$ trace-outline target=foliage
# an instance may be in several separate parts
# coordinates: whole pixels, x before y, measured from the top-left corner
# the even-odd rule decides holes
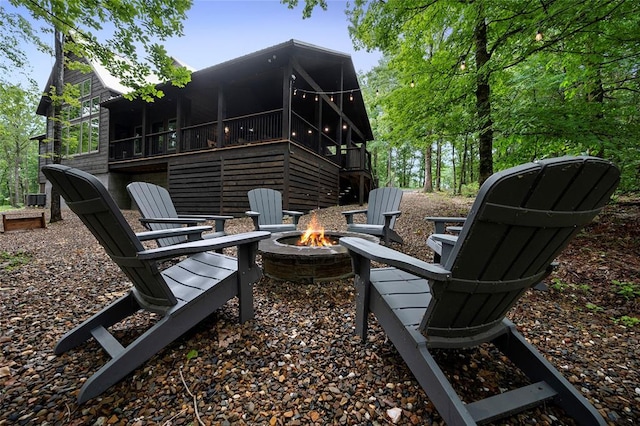
[[[611,281],[617,289],[617,293],[623,297],[627,300],[630,300],[640,296],[640,285],[630,282],[623,282],[616,280]]]
[[[628,315],[625,315],[618,318],[614,321],[617,323],[620,323],[627,327],[631,328],[637,326],[640,322],[640,318],[627,316]]]
[[[181,35],[186,12],[191,6],[193,0],[142,0],[97,2],[88,0],[51,0],[44,2],[25,0],[10,0],[18,12],[11,12],[0,6],[0,15],[3,19],[0,29],[3,37],[9,37],[9,42],[0,43],[0,54],[5,61],[3,66],[23,66],[26,59],[15,42],[20,39],[32,41],[40,48],[54,55],[50,47],[41,40],[40,35],[60,31],[66,38],[64,46],[67,54],[73,54],[85,59],[98,61],[132,91],[128,96],[151,100],[164,94],[155,87],[158,78],[163,81],[171,81],[173,85],[184,86],[190,79],[190,72],[185,68],[174,64],[161,43],[170,37]],[[79,67],[79,63],[71,61],[66,66]],[[45,28],[38,28],[38,24],[44,24]]]
[[[31,255],[26,252],[20,251],[14,253],[10,253],[5,251],[0,251],[0,268],[9,271],[15,269],[25,264],[30,263]]]
[[[560,292],[562,292],[566,290],[569,286],[570,285],[557,278],[552,278],[551,283],[552,283],[550,287],[554,290]]]
[[[587,303],[586,306],[586,308],[594,312],[600,312],[604,311],[604,308],[601,307],[592,303]]]
[[[38,101],[38,94],[35,88],[26,91],[20,86],[0,84],[0,136],[0,151],[2,155],[0,159],[0,199],[9,201],[10,206],[19,207],[24,201],[24,196],[30,192],[37,192],[38,158],[38,142],[30,139],[32,136],[44,133],[44,125],[42,117],[31,119],[25,119],[25,117],[33,117]]]
[[[483,149],[491,148],[489,155],[494,169],[499,170],[533,160],[552,156],[589,154],[613,160],[622,170],[621,191],[637,191],[640,174],[640,121],[637,112],[640,96],[638,68],[640,55],[640,3],[626,0],[566,2],[533,2],[526,0],[467,1],[447,0],[398,0],[378,1],[354,0],[346,12],[350,20],[350,33],[357,48],[382,50],[386,58],[363,79],[368,90],[379,95],[366,101],[372,103],[374,134],[392,148],[411,146],[417,153],[446,147],[441,156],[433,155],[430,167],[444,175],[434,174],[434,179],[443,179],[452,191],[459,193],[463,185],[482,178]],[[305,14],[322,5],[316,0],[306,0]],[[405,166],[399,163],[392,166],[397,174]],[[282,0],[291,5],[299,2]],[[477,93],[484,90],[484,99]]]
[[[194,349],[193,349],[189,351],[186,356],[186,357],[188,363],[191,359],[198,357],[198,351]]]

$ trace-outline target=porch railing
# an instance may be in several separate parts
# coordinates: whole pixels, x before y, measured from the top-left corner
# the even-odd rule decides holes
[[[291,119],[291,140],[298,143],[323,156],[328,157],[337,157],[338,143],[325,132],[324,129],[319,129],[315,126],[294,112],[293,111]]]
[[[231,118],[223,121],[224,128],[223,132],[224,136],[223,147],[230,146],[239,145],[251,142],[273,140],[283,138],[282,131],[282,109],[277,109],[271,111],[255,114]]]
[[[218,127],[217,122],[208,122],[182,128],[181,132],[180,147],[180,152],[195,151],[216,147],[217,133]]]
[[[230,118],[222,121],[222,133],[217,121],[202,123],[177,130],[170,130],[115,140],[109,142],[109,161],[116,161],[150,157],[181,152],[190,152],[211,149],[211,148],[235,146],[253,142],[283,139],[289,139],[325,157],[347,169],[370,170],[370,154],[363,148],[348,148],[338,155],[338,143],[324,131],[318,128],[294,112],[291,116],[291,129],[282,134],[282,108],[262,113]],[[218,143],[220,133],[222,137],[222,144]]]
[[[364,145],[359,146],[361,147],[350,147],[342,150],[344,154],[343,159],[341,166],[345,169],[348,170],[365,170],[370,171],[372,170],[371,163],[371,155],[366,149]]]

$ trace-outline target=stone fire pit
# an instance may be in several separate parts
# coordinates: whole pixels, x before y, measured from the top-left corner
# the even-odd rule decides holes
[[[379,239],[374,236],[357,233],[325,231],[324,235],[336,243],[331,246],[320,247],[308,246],[299,246],[295,244],[303,233],[299,230],[280,233],[273,233],[270,239],[260,241],[259,250],[262,255],[263,268],[265,275],[271,278],[286,281],[307,283],[337,280],[354,276],[350,257],[346,248],[338,244],[339,238],[346,236],[363,238],[378,243]]]

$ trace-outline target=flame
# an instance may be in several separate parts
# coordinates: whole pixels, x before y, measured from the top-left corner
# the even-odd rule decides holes
[[[307,228],[298,241],[297,245],[311,246],[318,247],[331,246],[335,244],[332,241],[324,236],[324,228],[320,224],[317,219],[315,212],[313,212],[311,218],[310,222]]]

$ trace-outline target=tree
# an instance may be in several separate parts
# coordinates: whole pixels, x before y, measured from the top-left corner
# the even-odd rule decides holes
[[[30,139],[32,135],[42,132],[44,127],[42,120],[25,120],[24,117],[32,115],[38,102],[37,91],[33,88],[28,91],[19,86],[0,84],[0,132],[0,144],[2,155],[0,162],[0,171],[1,181],[6,183],[6,187],[0,188],[0,193],[8,198],[11,206],[18,207],[24,203],[24,197],[30,188],[29,175],[28,171],[32,166],[37,168],[38,142]]]
[[[351,25],[349,29],[356,47],[382,50],[387,58],[395,86],[382,103],[383,114],[394,119],[387,127],[395,129],[423,128],[434,140],[451,144],[463,164],[456,168],[459,186],[466,176],[476,175],[470,165],[477,165],[479,182],[484,181],[493,171],[495,165],[501,168],[547,156],[583,153],[605,157],[615,161],[623,171],[621,189],[637,189],[640,172],[640,152],[636,149],[639,134],[637,107],[640,93],[638,67],[640,56],[640,3],[628,0],[586,0],[578,2],[547,0],[536,2],[525,0],[395,0],[377,1],[355,0],[347,12]],[[308,14],[323,2],[307,0],[304,12]],[[416,130],[414,134],[416,147],[424,143]],[[405,91],[411,82],[414,92]],[[299,2],[284,0],[291,6]]]
[[[11,4],[17,8],[17,12],[10,12],[0,6],[0,15],[3,19],[0,30],[3,37],[9,36],[12,44],[4,43],[0,44],[1,63],[22,67],[26,61],[16,41],[22,39],[35,43],[38,47],[55,55],[53,48],[42,41],[39,35],[57,32],[64,38],[65,53],[73,53],[79,57],[98,61],[126,86],[132,89],[128,96],[142,98],[149,101],[164,94],[155,87],[158,79],[181,87],[190,80],[190,73],[185,67],[176,66],[161,43],[170,37],[182,35],[183,22],[193,0],[138,0],[97,2],[89,0],[49,0],[41,2],[26,0],[10,0]],[[81,68],[81,64],[67,61],[66,66]],[[37,24],[44,24],[45,28],[38,28]],[[149,80],[154,75],[154,81]]]
[[[50,0],[42,2],[27,0],[11,0],[11,5],[24,7],[34,22],[42,22],[49,26],[43,30],[54,34],[53,52],[55,63],[52,84],[48,94],[53,103],[53,163],[60,162],[61,137],[61,106],[66,102],[72,102],[72,98],[64,89],[64,67],[80,69],[87,66],[82,61],[71,61],[72,56],[98,61],[132,91],[124,95],[130,98],[139,97],[147,101],[164,95],[156,86],[158,79],[180,87],[189,82],[191,73],[186,68],[175,65],[160,42],[172,36],[182,34],[182,23],[191,4],[192,0],[140,0],[95,2],[91,0]],[[15,39],[20,37],[24,39],[33,38],[40,48],[46,46],[38,37],[32,23],[23,16],[0,9],[0,14],[7,19],[0,27],[3,34],[8,34]],[[18,45],[10,46],[3,43],[0,48],[5,60],[21,66],[25,57],[17,50]],[[51,197],[51,223],[62,219],[59,195],[53,190]],[[106,32],[105,26],[111,30],[111,36],[101,41],[99,37]],[[141,61],[139,49],[147,56]],[[18,27],[8,27],[8,23],[18,23]]]

